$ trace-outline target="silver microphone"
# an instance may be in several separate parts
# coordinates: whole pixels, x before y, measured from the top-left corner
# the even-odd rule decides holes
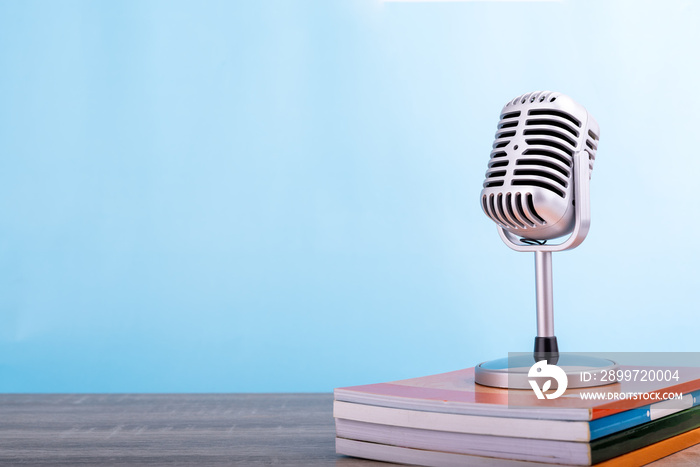
[[[567,235],[573,232],[576,222],[576,201],[575,158],[577,154],[587,162],[588,180],[595,159],[599,134],[599,126],[585,108],[569,97],[560,93],[547,91],[523,94],[508,102],[502,109],[481,195],[482,210],[501,228],[527,242],[533,240],[540,241],[549,240]]]
[[[586,238],[590,224],[590,177],[597,150],[600,127],[585,108],[564,94],[548,91],[537,91],[519,96],[508,102],[502,109],[481,195],[482,210],[497,224],[501,239],[513,250],[535,252],[537,315],[537,336],[535,340],[535,359],[546,358],[555,363],[558,357],[558,345],[554,333],[553,314],[552,265],[551,252],[575,248]],[[548,240],[566,236],[570,236],[558,244],[547,244]],[[477,379],[484,378],[488,386],[490,376],[483,371]]]

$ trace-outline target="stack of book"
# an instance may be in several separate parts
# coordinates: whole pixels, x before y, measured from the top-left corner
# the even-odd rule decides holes
[[[562,464],[567,465],[634,466],[649,463],[700,442],[700,375],[697,368],[685,368],[677,381],[631,381],[593,388],[568,390],[558,399],[538,400],[533,391],[496,389],[474,383],[474,368],[463,370],[400,381],[335,389],[334,414],[336,425],[336,451],[340,454],[388,462],[428,466],[523,466]],[[682,400],[664,400],[668,393],[682,394]],[[625,400],[611,400],[606,396],[625,393]],[[622,369],[640,370],[641,367],[622,367]],[[601,393],[600,399],[590,394]]]

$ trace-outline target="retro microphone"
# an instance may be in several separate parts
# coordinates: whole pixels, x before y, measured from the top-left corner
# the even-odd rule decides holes
[[[534,353],[535,360],[545,359],[556,364],[558,357],[558,346],[553,327],[552,252],[575,248],[586,238],[590,223],[589,183],[599,139],[599,126],[585,108],[563,93],[547,91],[523,94],[508,102],[502,109],[481,195],[481,206],[486,215],[497,224],[500,236],[509,247],[517,251],[535,252],[537,328]],[[549,242],[569,235],[566,239],[553,244]]]

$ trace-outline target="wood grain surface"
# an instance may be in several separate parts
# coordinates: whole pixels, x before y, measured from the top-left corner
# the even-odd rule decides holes
[[[185,394],[169,395],[135,394],[85,395],[0,395],[0,465],[56,465],[60,466],[113,465],[161,465],[165,466],[196,465],[262,465],[317,466],[335,465],[344,467],[361,466],[385,466],[389,464],[342,457],[335,454],[331,394]],[[695,447],[652,464],[656,467],[700,465],[700,447]]]

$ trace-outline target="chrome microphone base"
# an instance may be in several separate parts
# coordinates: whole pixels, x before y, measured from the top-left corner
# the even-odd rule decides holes
[[[532,390],[529,380],[528,373],[533,365],[544,358],[537,357],[532,353],[524,353],[481,363],[475,367],[475,382],[480,385],[499,388],[514,389],[525,389]],[[596,387],[616,383],[617,379],[608,372],[618,370],[618,365],[613,360],[581,354],[569,353],[561,353],[556,357],[548,359],[550,364],[555,364],[565,372],[568,377],[568,389]]]

